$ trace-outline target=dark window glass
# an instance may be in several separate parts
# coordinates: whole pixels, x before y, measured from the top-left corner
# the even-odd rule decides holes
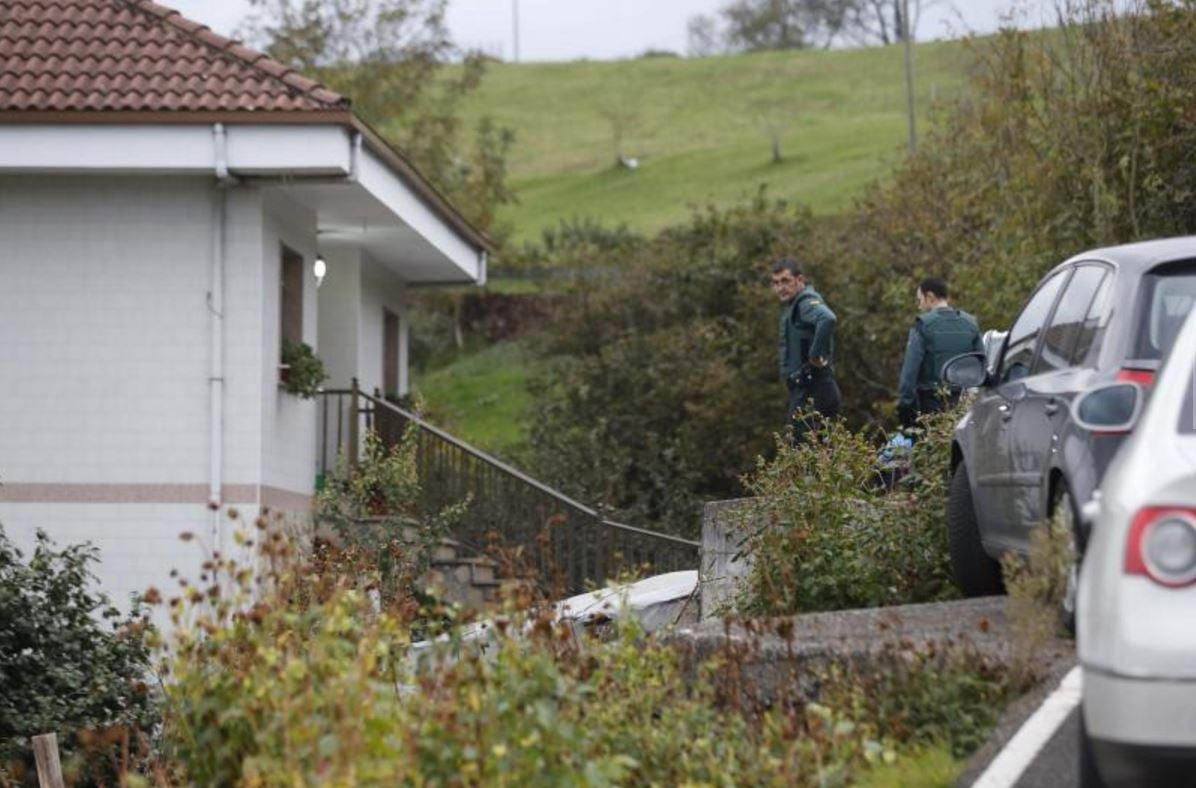
[[[1077,339],[1082,330],[1095,294],[1106,274],[1105,267],[1093,265],[1079,266],[1069,282],[1052,316],[1050,324],[1043,334],[1042,350],[1038,357],[1032,370],[1034,374],[1066,368],[1070,366]]]
[[[1085,366],[1094,365],[1099,354],[1108,322],[1108,310],[1114,275],[1109,272],[1102,280],[1082,325],[1079,329],[1075,349],[1072,356],[1074,366]]]
[[[291,250],[283,248],[281,258],[280,284],[280,347],[282,342],[302,343],[303,339],[303,275],[304,271],[303,258]]]
[[[1131,358],[1139,360],[1162,360],[1171,347],[1184,321],[1196,301],[1196,263],[1187,262],[1160,267],[1143,276],[1140,291],[1138,330]]]
[[[1010,332],[1003,359],[1001,377],[1003,383],[1028,376],[1038,339],[1060,288],[1066,279],[1068,271],[1065,270],[1054,275],[1037,290],[1022,311]]]

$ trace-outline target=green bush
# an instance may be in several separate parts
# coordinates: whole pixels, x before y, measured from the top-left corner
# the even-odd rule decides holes
[[[581,272],[541,350],[558,361],[540,384],[531,444],[540,471],[585,500],[607,502],[625,519],[694,535],[701,500],[742,495],[737,479],[771,448],[770,434],[781,425],[784,393],[774,381],[776,308],[763,281],[769,256],[782,252],[800,257],[839,318],[836,366],[845,400],[843,413],[851,427],[893,424],[897,380],[920,277],[940,274],[952,284],[956,304],[976,314],[983,328],[1007,328],[1037,280],[1052,266],[1083,249],[1144,238],[1196,232],[1196,191],[1192,190],[1196,121],[1189,110],[1196,97],[1196,0],[1148,0],[1129,13],[1115,14],[1110,0],[1083,0],[1062,5],[1055,31],[1007,31],[972,43],[978,59],[966,96],[944,108],[917,151],[879,181],[845,217],[814,223],[800,211],[759,201],[727,210],[704,212],[644,243],[603,248],[583,244],[554,250],[540,265]]]
[[[468,501],[433,512],[426,511],[417,462],[416,426],[409,426],[399,441],[388,448],[377,432],[366,432],[363,455],[351,469],[343,455],[315,497],[314,515],[317,523],[331,528],[337,543],[321,553],[322,557],[342,566],[348,572],[364,568],[377,573],[379,590],[387,604],[401,603],[412,596],[429,603],[415,584],[429,568],[435,550],[461,516]]]
[[[541,335],[534,349],[545,361],[543,375],[531,385],[537,402],[529,443],[535,472],[580,499],[605,503],[619,519],[694,536],[702,498],[735,496],[739,491],[739,479],[771,445],[771,433],[783,426],[786,394],[776,375],[776,323],[779,308],[768,290],[765,262],[780,251],[802,246],[813,232],[808,214],[760,197],[750,204],[724,211],[700,211],[688,225],[667,230],[652,241],[591,258],[589,270],[569,256],[554,258],[578,272],[562,297],[552,330]]]
[[[1001,664],[966,647],[947,645],[943,649],[916,650],[890,646],[866,665],[852,664],[832,667],[823,680],[821,700],[851,718],[864,721],[879,739],[901,743],[904,751],[916,751],[923,747],[946,745],[955,759],[965,757],[983,744],[1008,700],[1029,686],[1016,683]]]
[[[910,456],[912,471],[889,490],[881,475],[877,444],[865,432],[853,432],[840,422],[829,423],[815,438],[795,447],[779,437],[774,461],[761,460],[746,486],[756,499],[743,515],[751,536],[744,548],[754,561],[748,584],[737,604],[742,614],[777,615],[797,612],[923,602],[954,596],[947,559],[946,510],[952,428],[959,413],[947,412],[922,420],[922,433]]]
[[[816,704],[793,693],[767,704],[744,689],[742,651],[735,649],[698,667],[683,663],[680,653],[626,624],[607,641],[576,633],[544,611],[513,609],[494,621],[489,639],[468,641],[458,629],[439,646],[412,653],[410,621],[401,610],[377,607],[360,579],[321,572],[319,566],[294,565],[283,540],[265,530],[258,580],[229,560],[212,561],[209,587],[190,587],[184,601],[171,607],[176,630],[166,660],[165,770],[181,782],[203,784],[288,785],[300,784],[637,785],[844,785],[869,766],[944,738],[959,752],[968,748],[1007,695],[1008,685],[1000,671],[955,648],[922,658],[898,648],[867,665],[805,677],[792,686],[823,686]]]
[[[914,154],[868,193],[837,231],[820,236],[813,259],[827,262],[823,292],[840,313],[841,366],[851,384],[844,386],[847,413],[855,424],[891,418],[892,401],[911,313],[914,284],[924,275],[940,275],[952,284],[957,304],[977,315],[983,328],[1008,328],[1035,283],[1052,266],[1085,249],[1155,237],[1196,232],[1196,193],[1191,189],[1196,123],[1188,109],[1196,98],[1196,2],[1192,0],[1145,0],[1118,14],[1111,0],[1079,0],[1059,5],[1058,28],[1042,31],[1007,30],[972,44],[979,60],[967,94],[945,110]]]
[[[56,732],[68,778],[83,782],[111,782],[118,770],[137,765],[157,722],[157,710],[149,685],[150,652],[146,641],[147,623],[138,606],[122,615],[104,594],[95,591],[90,566],[99,558],[96,549],[80,544],[59,549],[39,530],[33,554],[27,560],[0,529],[0,783],[6,768],[15,780],[36,783],[30,744],[31,736]]]

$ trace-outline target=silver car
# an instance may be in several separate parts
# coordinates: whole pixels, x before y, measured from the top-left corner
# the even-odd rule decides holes
[[[1099,492],[1085,509],[1084,518],[1091,522],[1090,539],[1078,582],[1077,649],[1083,675],[1080,771],[1082,785],[1196,785],[1196,317],[1188,317],[1143,409],[1144,391],[1136,382],[1102,384],[1078,397],[1071,408],[1077,426],[1101,434],[1132,433],[1109,466]]]

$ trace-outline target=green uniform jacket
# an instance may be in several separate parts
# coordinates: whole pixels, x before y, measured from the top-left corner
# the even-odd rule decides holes
[[[833,357],[835,331],[837,320],[835,313],[827,306],[820,295],[808,284],[801,293],[783,307],[780,320],[779,341],[779,366],[781,380],[790,381],[793,377],[811,357],[823,357],[830,361]]]
[[[972,315],[948,306],[933,309],[919,316],[910,331],[899,383],[899,406],[916,409],[918,389],[934,389],[940,386],[942,366],[954,356],[970,352],[983,352],[983,345],[977,321]]]

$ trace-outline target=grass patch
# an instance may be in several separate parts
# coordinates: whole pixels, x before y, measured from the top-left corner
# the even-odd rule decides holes
[[[691,204],[729,204],[767,185],[771,194],[809,204],[817,214],[839,213],[903,151],[907,133],[901,48],[876,47],[856,50],[775,52],[699,59],[642,59],[615,61],[492,65],[481,88],[463,108],[467,124],[487,115],[516,132],[517,140],[509,161],[511,181],[520,202],[505,209],[500,218],[512,223],[518,239],[534,238],[561,217],[584,215],[650,232],[684,219]],[[961,41],[918,44],[915,56],[919,113],[924,126],[931,119],[933,104],[959,96],[973,57]],[[635,117],[625,136],[624,152],[639,159],[638,171],[615,169],[611,127],[604,113],[614,106]],[[765,130],[764,112],[783,117],[782,164],[770,165],[770,139]]]
[[[426,400],[434,422],[466,441],[500,456],[509,457],[525,443],[531,398],[526,385],[528,377],[528,358],[517,343],[504,342],[463,357],[452,363],[419,376],[414,380],[414,388]]]
[[[954,758],[947,744],[926,748],[908,755],[898,756],[894,762],[877,765],[863,772],[855,785],[860,788],[948,788],[954,785],[963,767],[963,762]]]

